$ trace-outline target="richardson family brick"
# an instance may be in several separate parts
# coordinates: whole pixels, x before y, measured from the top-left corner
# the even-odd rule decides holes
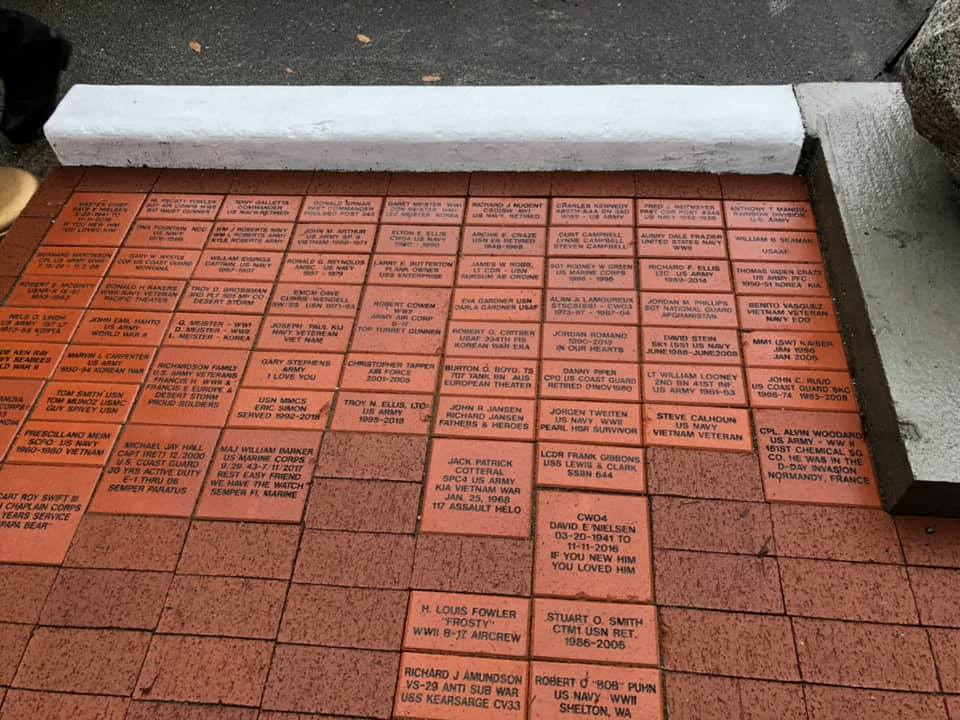
[[[798,504],[772,503],[770,508],[779,556],[881,563],[903,563],[903,555],[893,518],[886,511],[861,508]]]

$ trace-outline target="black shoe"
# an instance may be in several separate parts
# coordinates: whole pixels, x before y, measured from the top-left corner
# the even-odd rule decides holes
[[[12,143],[27,143],[41,136],[43,126],[56,107],[59,75],[68,67],[72,49],[71,43],[53,29],[43,36],[35,38],[18,53],[17,66],[4,73],[4,104],[0,130]]]

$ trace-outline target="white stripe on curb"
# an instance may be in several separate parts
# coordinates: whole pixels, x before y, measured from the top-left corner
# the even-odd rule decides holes
[[[794,173],[805,133],[791,86],[543,86],[481,87],[359,86],[290,87],[286,86],[112,86],[76,85],[68,93],[44,129],[62,164],[199,168],[452,171],[459,170],[599,170],[644,169],[754,173]]]

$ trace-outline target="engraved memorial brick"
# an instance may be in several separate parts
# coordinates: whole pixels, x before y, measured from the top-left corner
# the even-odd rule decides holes
[[[533,600],[531,631],[531,657],[540,659],[596,662],[658,667],[659,660],[656,609],[650,605],[537,598]]]
[[[634,447],[546,442],[538,442],[537,447],[537,486],[632,493],[642,493],[646,490],[644,456],[644,450]]]
[[[433,396],[424,394],[390,393],[368,393],[341,391],[338,396],[331,429],[338,430],[406,434],[427,435],[432,418]]]
[[[269,521],[298,523],[301,519],[309,488],[321,436],[320,432],[241,430],[227,429],[221,438],[197,507],[197,517],[216,519]]]
[[[376,249],[377,253],[408,254],[435,254],[456,255],[459,239],[459,228],[434,225],[393,225],[385,224],[380,226]]]
[[[338,318],[314,318],[269,314],[264,317],[263,326],[256,347],[262,350],[290,350],[320,352],[346,352],[353,323],[352,319]]]
[[[640,296],[642,319],[644,325],[687,327],[738,328],[737,313],[733,294],[662,292],[642,292]]]
[[[131,224],[146,195],[139,193],[94,193],[82,192],[73,194],[66,203],[43,241],[43,245],[119,246]]]
[[[637,365],[630,363],[604,363],[584,361],[573,361],[545,360],[541,362],[540,385],[540,397],[582,400],[603,400],[629,402],[640,402],[640,379]]]
[[[228,195],[223,203],[219,216],[220,220],[233,220],[290,222],[295,221],[303,199],[297,196],[270,195]]]
[[[314,283],[363,284],[366,274],[369,257],[365,254],[331,253],[310,253],[290,252],[285,256],[283,268],[278,279],[285,282]]]
[[[543,342],[542,357],[546,359],[567,359],[634,362],[638,361],[638,328],[625,326],[555,323],[543,323]]]
[[[466,358],[446,358],[443,364],[443,372],[441,384],[441,393],[451,395],[513,397],[522,397],[533,398],[536,393],[537,371],[537,362],[502,359]]]
[[[507,398],[485,398],[442,395],[437,402],[437,418],[433,433],[437,436],[476,438],[491,438],[521,440],[533,440],[535,432],[535,401],[531,399]]]
[[[214,194],[186,194],[152,193],[147,196],[138,217],[146,219],[214,220],[223,201],[223,196]]]
[[[77,344],[84,344],[146,346],[156,346],[160,344],[170,319],[169,313],[114,310],[89,310],[84,315],[72,341]]]
[[[220,221],[214,226],[207,244],[207,250],[236,251],[252,252],[257,251],[280,252],[286,251],[294,227],[292,223],[268,222]]]
[[[742,406],[747,404],[743,373],[739,366],[722,366],[646,363],[642,368],[644,400],[648,402],[706,405]]]
[[[659,720],[663,719],[663,692],[659,670],[650,668],[634,668],[568,663],[552,663],[537,661],[530,664],[530,680],[532,691],[527,720],[551,720],[572,713],[593,717],[627,717]]]
[[[34,421],[29,419],[23,426],[7,457],[7,463],[51,464],[56,465],[84,465],[101,466],[105,464],[121,426],[116,424],[81,422]]]
[[[872,507],[880,507],[880,499],[869,450],[859,415],[851,413],[757,410],[754,414],[763,482],[767,500],[775,502],[801,502]]]
[[[333,392],[298,389],[259,388],[244,387],[237,391],[233,407],[227,422],[228,427],[248,428],[311,430],[321,430],[326,427],[333,396]]]
[[[181,312],[173,315],[164,341],[166,345],[219,348],[224,349],[248,349],[252,347],[262,318],[257,315],[227,315],[216,313]]]
[[[352,347],[356,351],[380,352],[385,351],[401,351],[418,354],[437,355],[441,352],[451,290],[444,288],[413,288],[378,286],[370,286],[366,290],[357,320],[357,325]]]
[[[640,287],[646,291],[691,292],[729,292],[733,291],[729,265],[726,261],[674,259],[640,259]]]
[[[649,446],[671,446],[706,449],[752,451],[752,441],[750,432],[749,413],[746,409],[721,407],[651,404],[645,403],[643,407],[644,419],[644,443]]]
[[[461,287],[472,287],[491,288],[495,287],[514,288],[541,288],[544,283],[544,265],[543,258],[537,257],[508,256],[504,257],[475,255],[461,258],[456,284]]]
[[[343,375],[340,385],[344,389],[348,390],[429,393],[434,392],[439,366],[439,359],[427,356],[407,355],[388,353],[380,354],[352,353],[346,356]]]
[[[548,255],[553,256],[588,257],[633,257],[635,253],[635,241],[632,227],[550,227],[548,234]]]
[[[191,250],[198,250],[203,247],[213,226],[212,222],[160,220],[137,220],[133,224],[123,244],[126,248],[161,248]]]
[[[27,465],[5,465],[0,470],[0,496],[4,501],[4,510],[0,524],[0,562],[57,565],[62,563],[97,481],[100,472],[98,468],[72,468],[68,474],[52,473],[50,468]]]
[[[642,362],[703,363],[731,365],[739,365],[741,361],[740,346],[737,330],[731,329],[645,327],[642,332],[643,352]]]
[[[538,439],[568,442],[583,442],[603,444],[642,445],[640,405],[633,403],[556,400],[542,399],[539,404]]]
[[[724,259],[728,256],[723,231],[718,229],[642,228],[637,229],[637,253],[639,257]]]
[[[335,223],[377,223],[384,198],[377,196],[306,196],[299,217],[299,222],[304,223],[318,222]]]
[[[382,217],[382,223],[411,224],[452,225],[459,225],[462,221],[466,202],[464,198],[444,197],[400,197],[395,196],[387,198]]]
[[[533,474],[533,445],[528,443],[479,440],[452,440],[437,438],[433,443],[426,485],[420,532],[443,533],[524,538],[530,535]]]
[[[291,252],[354,253],[368,253],[372,251],[376,232],[376,225],[356,224],[313,223],[309,224],[298,224],[295,228],[292,241],[289,248]]]
[[[358,285],[342,285],[311,283],[289,283],[281,282],[276,285],[268,307],[268,312],[273,314],[305,315],[353,318],[357,314],[362,288]]]
[[[730,258],[735,261],[779,261],[813,263],[822,262],[818,235],[814,232],[797,232],[770,230],[729,230],[727,234]]]
[[[653,596],[648,502],[645,497],[579,492],[539,491],[537,495],[537,522],[534,579],[534,592],[539,596],[549,596],[637,602],[650,602]]]
[[[499,720],[524,720],[527,691],[527,663],[517,660],[425,654],[404,652],[401,661],[393,717],[432,720],[484,720],[495,717]]]
[[[551,225],[604,226],[632,226],[634,222],[634,214],[633,201],[628,199],[614,198],[554,198],[551,209]]]
[[[463,288],[459,287],[454,290],[451,318],[455,320],[478,320],[528,322],[539,322],[542,308],[541,293],[539,289],[520,288],[514,289]]]
[[[404,650],[431,651],[525,658],[527,654],[530,604],[528,599],[501,596],[419,591],[412,591],[410,597],[403,642]]]
[[[541,227],[518,227],[478,226],[468,225],[463,230],[462,255],[533,256],[544,256],[547,230]]]
[[[472,225],[545,225],[547,218],[547,200],[543,198],[532,198],[512,197],[508,198],[486,197],[474,197],[469,200],[465,223]]]
[[[782,332],[777,331],[755,331],[742,333],[743,350],[745,362],[748,367],[776,367],[810,369],[847,369],[847,364],[841,336],[837,333]]]
[[[373,254],[368,282],[372,285],[399,285],[429,287],[449,287],[453,285],[457,259],[453,256],[437,256],[402,254]]]
[[[341,354],[321,353],[256,351],[251,354],[242,382],[243,387],[251,387],[289,389],[331,390],[337,387],[343,358]]]
[[[720,201],[708,200],[680,199],[641,199],[636,200],[637,225],[641,227],[678,227],[701,228],[718,228],[723,226],[723,213]]]
[[[825,410],[857,412],[858,408],[852,378],[847,371],[839,371],[751,368],[747,372],[751,406],[755,407],[776,408],[789,408],[807,410]]]
[[[264,312],[272,287],[271,283],[215,280],[192,280],[187,286],[179,307],[180,311],[234,313],[247,313],[258,314]]]
[[[830,298],[763,296],[740,296],[738,302],[741,328],[748,330],[767,330],[829,332],[838,332],[838,321]]]
[[[138,423],[210,426],[224,426],[249,353],[242,350],[224,350],[164,347],[159,352],[132,415],[132,420]]]
[[[744,262],[733,262],[734,277],[737,294],[763,294],[809,296],[828,296],[830,293],[823,266],[819,264],[809,263],[784,263]]]
[[[140,425],[128,425],[117,442],[90,506],[91,512],[188,517],[192,515],[195,503],[221,431],[217,428]]]

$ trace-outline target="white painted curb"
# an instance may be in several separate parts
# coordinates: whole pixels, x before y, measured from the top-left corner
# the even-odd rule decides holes
[[[195,168],[450,171],[463,170],[621,170],[644,169],[753,173],[794,173],[805,133],[791,86],[544,86],[480,87],[360,86],[291,87],[287,86],[110,86],[76,85],[69,92],[45,127],[46,135],[63,165],[141,166]]]

